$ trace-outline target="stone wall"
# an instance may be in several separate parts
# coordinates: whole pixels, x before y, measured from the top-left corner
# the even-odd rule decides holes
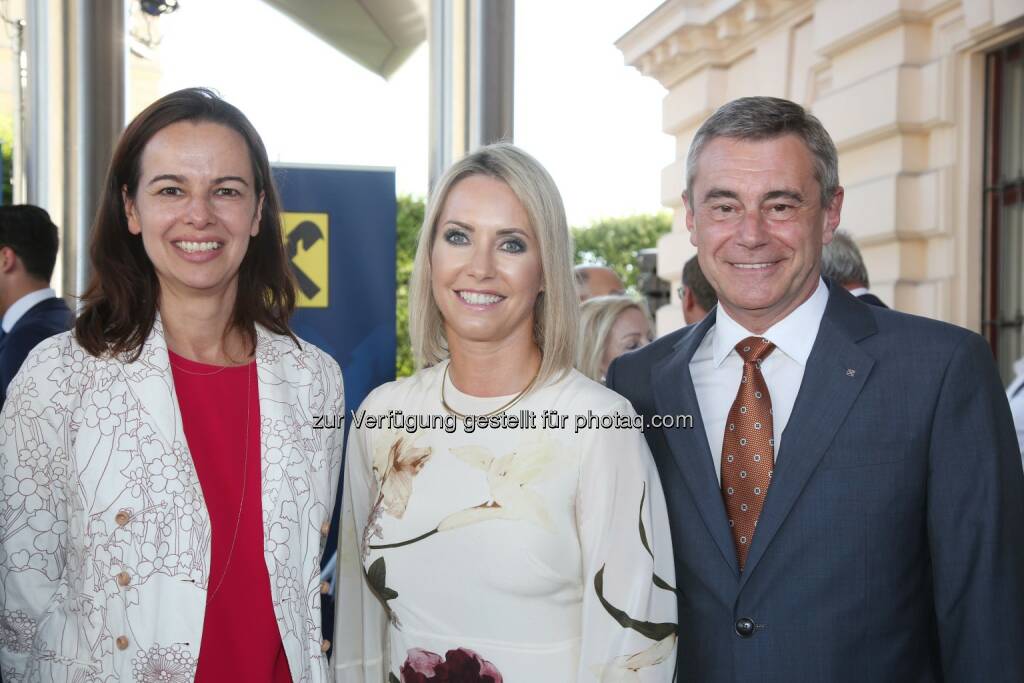
[[[984,54],[1024,34],[1024,1],[1015,0],[668,0],[616,42],[627,63],[666,86],[662,129],[676,138],[676,161],[662,171],[662,202],[674,210],[674,230],[659,243],[658,273],[678,287],[682,262],[694,253],[685,229],[681,196],[685,181],[685,156],[696,129],[719,105],[739,96],[768,95],[789,98],[811,109],[831,132],[840,154],[840,179],[846,190],[842,225],[861,245],[876,294],[896,308],[980,330],[982,267],[982,166],[984,154]],[[683,325],[678,300],[657,313],[659,335]]]

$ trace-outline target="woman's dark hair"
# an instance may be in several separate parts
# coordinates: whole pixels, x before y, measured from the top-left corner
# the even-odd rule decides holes
[[[153,266],[145,252],[141,236],[130,233],[121,189],[134,198],[140,179],[142,154],[148,142],[163,128],[181,121],[217,123],[238,132],[247,144],[257,195],[262,191],[264,198],[258,234],[251,239],[239,270],[237,293],[230,325],[245,335],[254,350],[256,341],[254,323],[296,340],[287,322],[295,306],[295,289],[283,246],[279,202],[263,140],[242,112],[207,88],[188,88],[169,94],[150,105],[129,124],[115,148],[92,230],[89,249],[92,273],[74,329],[75,338],[86,351],[95,356],[116,355],[132,361],[138,358],[155,322],[159,296],[159,283]]]

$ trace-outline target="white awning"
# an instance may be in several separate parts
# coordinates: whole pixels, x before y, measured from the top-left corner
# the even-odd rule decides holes
[[[427,36],[427,0],[264,0],[270,5],[287,15],[302,26],[361,65],[385,78],[393,74]]]

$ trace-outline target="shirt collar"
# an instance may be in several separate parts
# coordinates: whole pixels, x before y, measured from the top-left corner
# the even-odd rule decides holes
[[[23,296],[10,306],[4,314],[0,325],[5,333],[10,332],[23,315],[40,302],[56,297],[56,292],[51,288],[45,288],[28,293]]]
[[[713,358],[716,368],[721,365],[737,343],[749,336],[759,336],[769,340],[782,352],[801,365],[805,365],[809,356],[828,302],[829,292],[820,276],[818,286],[809,298],[788,315],[760,335],[755,335],[731,318],[721,304],[717,308],[713,340]]]
[[[1016,382],[1019,380],[1024,380],[1024,357],[1023,357],[1016,360],[1013,364],[1013,370],[1015,375],[1014,382]]]
[[[866,287],[858,287],[853,289],[849,290],[851,295],[855,297],[859,297],[859,296],[870,293]]]

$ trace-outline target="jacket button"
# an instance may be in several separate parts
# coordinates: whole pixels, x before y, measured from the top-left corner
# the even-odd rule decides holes
[[[116,575],[116,580],[119,586],[123,587],[128,586],[131,582],[131,576],[128,572],[122,571]]]
[[[330,531],[330,521],[323,523],[320,529],[322,536],[326,537]]]
[[[330,584],[326,581],[322,581],[320,585],[320,593],[322,594],[326,594],[329,592],[330,588]]]
[[[122,527],[127,525],[130,520],[130,514],[125,510],[120,510],[115,516],[115,521],[117,525]]]
[[[751,619],[743,617],[737,620],[735,626],[736,633],[743,638],[748,638],[754,634],[754,623]]]
[[[326,653],[330,650],[331,646],[331,642],[325,638],[322,642],[320,649],[322,653]]]
[[[117,637],[115,641],[116,647],[120,650],[124,650],[128,648],[129,644],[129,640],[127,636],[123,635]]]

